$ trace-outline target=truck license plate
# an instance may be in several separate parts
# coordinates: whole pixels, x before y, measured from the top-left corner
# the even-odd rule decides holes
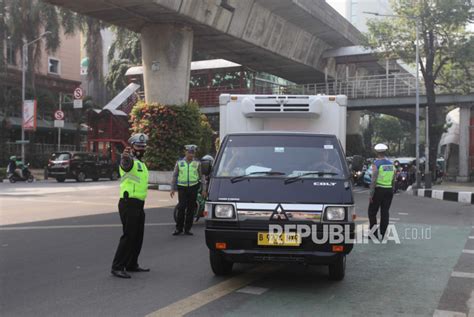
[[[267,232],[258,232],[258,245],[265,246],[299,246],[301,243],[301,238],[299,234],[293,233],[289,233],[287,234],[283,233],[279,234],[275,233],[276,234],[271,234]]]

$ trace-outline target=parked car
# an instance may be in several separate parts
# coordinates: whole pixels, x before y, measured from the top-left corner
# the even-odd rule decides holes
[[[65,151],[52,153],[48,164],[47,171],[48,177],[54,178],[59,182],[63,182],[67,179],[74,179],[80,182],[90,179],[97,181],[101,178],[108,178],[111,180],[116,180],[119,176],[118,165],[105,157],[98,157],[97,154],[85,152],[71,152]]]

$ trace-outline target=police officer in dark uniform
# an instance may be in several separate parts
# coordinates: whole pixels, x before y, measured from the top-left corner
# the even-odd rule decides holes
[[[111,274],[120,278],[132,278],[127,272],[147,272],[151,270],[138,266],[138,259],[142,246],[143,241],[145,220],[144,205],[148,189],[148,168],[142,160],[144,155],[148,138],[145,134],[139,133],[133,135],[128,141],[131,146],[126,148],[122,154],[119,171],[121,175],[119,209],[120,217],[123,227],[123,232],[113,261]]]
[[[385,153],[389,148],[384,144],[377,144],[374,148],[377,153],[377,158],[372,165],[372,177],[370,187],[370,203],[368,209],[369,222],[371,231],[374,230],[377,224],[377,214],[380,208],[381,215],[380,218],[379,237],[383,239],[384,236],[389,223],[389,211],[393,196],[393,189],[395,178],[395,168],[392,162],[385,157]]]

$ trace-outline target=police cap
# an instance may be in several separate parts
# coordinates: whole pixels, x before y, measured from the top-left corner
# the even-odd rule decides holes
[[[379,153],[382,153],[388,150],[388,146],[384,144],[380,143],[376,145],[375,144],[374,150]]]
[[[128,143],[131,145],[146,146],[148,140],[148,136],[145,134],[141,133],[138,133],[134,134],[129,138]]]
[[[189,145],[185,145],[185,150],[188,152],[195,152],[197,149],[197,145],[191,144],[187,144]]]

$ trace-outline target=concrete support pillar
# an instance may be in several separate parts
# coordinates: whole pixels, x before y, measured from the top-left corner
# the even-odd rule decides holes
[[[346,148],[346,152],[348,156],[357,155],[364,155],[364,146],[361,129],[360,122],[361,111],[349,111],[347,117]]]
[[[471,110],[470,106],[461,106],[460,109],[459,134],[459,176],[455,179],[459,182],[469,182],[469,147],[470,143],[469,136],[470,132],[469,130],[471,114]]]
[[[167,105],[182,104],[188,101],[189,95],[189,86],[193,41],[193,29],[183,26],[168,24],[146,25],[141,31],[141,44],[142,52],[145,99],[147,103],[156,102]]]
[[[350,135],[356,134],[360,135],[362,134],[361,129],[360,123],[360,119],[362,112],[360,111],[348,111],[347,124],[347,134]]]

